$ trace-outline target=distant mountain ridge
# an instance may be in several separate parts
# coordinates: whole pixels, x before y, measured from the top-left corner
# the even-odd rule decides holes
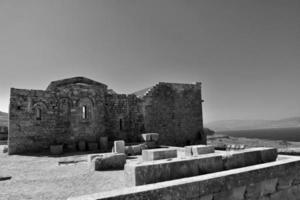
[[[292,118],[287,118],[279,120],[224,120],[212,122],[205,124],[205,126],[215,131],[221,131],[242,130],[248,130],[259,129],[280,128],[285,128],[300,127],[300,117],[290,117]]]
[[[8,113],[7,113],[0,111],[0,126],[8,126]]]

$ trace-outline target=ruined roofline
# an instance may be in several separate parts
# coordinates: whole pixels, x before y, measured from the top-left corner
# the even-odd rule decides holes
[[[148,94],[152,90],[156,87],[160,85],[166,85],[174,87],[176,90],[176,88],[181,86],[188,87],[192,87],[197,86],[201,88],[202,83],[201,82],[189,83],[180,83],[164,82],[158,82],[157,84],[150,87],[144,88],[146,89],[139,90],[135,92],[131,93],[131,94],[135,95],[139,98],[142,98]]]
[[[90,85],[94,85],[107,88],[107,85],[104,84],[87,78],[85,77],[71,77],[73,78],[68,78],[55,81],[52,81],[48,86],[46,90],[53,90],[58,87],[71,84],[82,83]]]

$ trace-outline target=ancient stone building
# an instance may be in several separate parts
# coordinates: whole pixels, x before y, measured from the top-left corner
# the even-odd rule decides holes
[[[112,90],[108,89],[106,85],[83,77],[75,77],[51,82],[46,90],[32,90],[11,88],[9,115],[9,131],[8,142],[10,154],[30,152],[37,152],[47,150],[51,144],[64,144],[64,148],[74,149],[78,141],[93,142],[98,142],[100,137],[107,136],[110,142],[117,139],[123,139],[127,142],[138,142],[140,134],[146,132],[156,132],[160,134],[160,143],[167,145],[182,145],[198,143],[206,143],[206,137],[203,132],[202,111],[201,83],[191,84],[159,83],[153,87],[129,95],[116,93]]]

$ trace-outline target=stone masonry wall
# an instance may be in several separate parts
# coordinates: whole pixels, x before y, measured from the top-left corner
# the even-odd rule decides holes
[[[69,200],[89,199],[92,200],[123,200],[128,199],[137,200],[141,199],[148,200],[156,199],[177,200],[258,200],[300,200],[300,160],[298,157],[284,156],[279,156],[278,161],[262,164],[209,174],[188,178],[180,179],[141,186],[125,188],[121,190],[115,190],[83,196],[69,198]]]
[[[78,141],[83,140],[87,142],[98,142],[100,137],[104,135],[106,130],[105,123],[105,97],[107,89],[105,85],[95,84],[90,85],[84,83],[70,82],[66,85],[57,83],[56,87],[48,87],[46,91],[38,90],[31,90],[11,89],[11,93],[9,117],[9,154],[39,151],[47,150],[51,144],[64,144],[65,147],[74,147]],[[83,117],[83,107],[85,107],[85,117]]]
[[[202,106],[201,87],[201,83],[191,84],[160,83],[159,83],[151,89],[145,97],[144,96],[143,110],[145,118],[145,128],[147,132],[156,132],[160,134],[160,143],[167,145],[177,145],[181,146],[199,143],[206,144],[206,137],[203,132]]]
[[[57,109],[56,105],[56,101],[53,93],[48,92],[39,90],[24,90],[11,88],[11,93],[10,101],[9,120],[9,134],[8,139],[9,149],[9,153],[27,152],[36,151],[43,149],[48,147],[49,143],[54,142],[55,134],[56,133],[55,129],[57,122],[56,115]],[[38,108],[41,112],[41,120],[36,119],[36,114]]]
[[[128,142],[134,142],[138,141],[138,137],[143,130],[143,116],[141,110],[141,100],[134,95],[116,94],[108,94],[106,97],[106,116],[107,122],[106,120],[107,134],[111,141],[118,139],[122,139]]]
[[[106,85],[95,82],[81,77],[52,82],[45,91],[41,90],[37,90],[11,89],[10,107],[9,116],[9,154],[29,152],[38,152],[48,150],[51,144],[64,144],[65,149],[74,148],[79,141],[92,142],[99,142],[100,136],[108,136],[111,141],[118,139],[123,139],[129,142],[138,140],[138,136],[143,129],[143,116],[141,110],[141,100],[134,95],[124,95],[109,93]],[[40,112],[40,119],[37,119],[37,112]],[[85,107],[85,115],[83,118],[83,107]]]
[[[51,82],[46,90],[28,90],[11,88],[9,119],[9,131],[8,142],[10,154],[49,150],[50,144],[63,144],[65,149],[74,149],[79,141],[92,142],[99,142],[100,136],[108,136],[110,141],[118,139],[122,139],[128,142],[138,142],[140,133],[151,132],[156,132],[160,134],[160,143],[166,145],[178,145],[182,146],[197,143],[206,143],[206,137],[203,133],[201,83],[190,84],[158,83],[144,98],[139,98],[135,95],[117,94],[111,90],[108,90],[106,85],[83,77],[75,77]]]

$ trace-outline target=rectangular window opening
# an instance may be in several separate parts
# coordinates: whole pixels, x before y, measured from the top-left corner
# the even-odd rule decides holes
[[[87,119],[87,106],[83,106],[82,109],[82,119]]]
[[[41,120],[41,110],[42,109],[38,108],[36,110],[36,120]]]
[[[119,121],[119,126],[120,130],[123,130],[123,120],[121,118]]]

